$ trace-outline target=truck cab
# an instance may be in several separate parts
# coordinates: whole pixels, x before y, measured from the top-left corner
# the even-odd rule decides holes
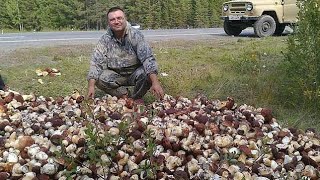
[[[281,35],[287,25],[291,25],[296,23],[298,21],[297,17],[298,17],[299,8],[297,6],[297,0],[233,0],[224,3],[222,7],[222,13],[221,17],[224,21],[224,30],[226,34],[231,35],[238,36],[245,28],[249,27],[253,27],[255,34],[259,37],[264,37],[274,35]]]

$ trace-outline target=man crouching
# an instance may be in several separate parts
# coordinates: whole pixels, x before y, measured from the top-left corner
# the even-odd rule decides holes
[[[108,28],[106,33],[100,39],[93,53],[87,78],[88,80],[88,97],[93,98],[95,93],[95,86],[113,96],[121,97],[125,97],[129,95],[128,89],[125,86],[134,86],[133,92],[130,96],[134,99],[140,99],[150,90],[153,95],[159,99],[163,99],[164,92],[157,77],[158,71],[157,63],[153,54],[151,48],[140,31],[134,28],[127,22],[124,11],[119,7],[112,7],[107,13]]]

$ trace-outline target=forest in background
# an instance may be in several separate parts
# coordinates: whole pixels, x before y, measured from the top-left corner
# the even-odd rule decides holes
[[[84,30],[98,30],[106,28],[106,12],[110,7],[119,6],[123,8],[126,12],[128,21],[134,23],[138,23],[145,29],[157,29],[180,28],[197,28],[216,27],[220,26],[222,22],[220,19],[221,6],[224,0],[0,0],[0,29],[9,29],[23,31],[63,30],[65,29]]]

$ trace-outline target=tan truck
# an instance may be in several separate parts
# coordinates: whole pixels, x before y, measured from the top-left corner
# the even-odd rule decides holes
[[[222,15],[221,17],[224,21],[224,30],[226,34],[231,35],[238,36],[242,31],[248,27],[253,27],[255,34],[259,37],[264,37],[274,35],[281,35],[287,25],[292,25],[296,23],[299,10],[296,0],[233,0],[224,3],[222,9]]]

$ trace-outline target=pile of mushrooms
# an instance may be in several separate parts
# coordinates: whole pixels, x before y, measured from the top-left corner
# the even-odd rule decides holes
[[[248,179],[319,179],[320,151],[320,141],[319,136],[314,129],[310,128],[305,131],[293,128],[282,128],[273,116],[271,110],[267,108],[257,108],[247,105],[237,105],[231,97],[224,101],[212,100],[200,95],[190,101],[188,98],[165,95],[164,99],[147,105],[142,100],[120,99],[110,96],[87,100],[77,91],[66,97],[48,98],[31,94],[23,95],[13,91],[0,91],[0,179],[44,180],[49,179],[108,179],[112,180],[125,179],[231,179],[239,180]]]

